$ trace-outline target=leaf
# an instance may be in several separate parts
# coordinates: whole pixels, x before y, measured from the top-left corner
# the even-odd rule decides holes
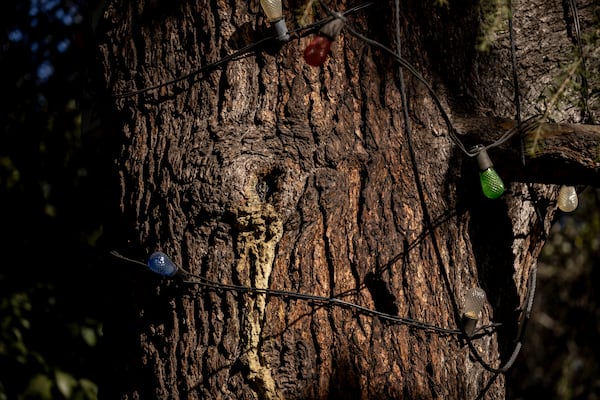
[[[81,328],[81,335],[84,340],[90,347],[94,347],[96,345],[97,341],[97,335],[95,329],[94,329],[90,327],[84,327],[86,326],[82,327]]]
[[[55,373],[56,384],[58,388],[62,395],[66,398],[70,398],[72,394],[74,389],[78,384],[76,379],[69,373],[60,370],[56,370]]]
[[[21,398],[24,399],[34,398],[42,400],[50,400],[53,398],[52,393],[53,382],[49,377],[43,374],[37,374],[32,377],[28,384],[28,385]]]
[[[83,399],[88,399],[93,400],[97,399],[98,393],[98,388],[97,384],[90,380],[85,378],[83,378],[79,380],[79,383],[82,391],[84,395]]]

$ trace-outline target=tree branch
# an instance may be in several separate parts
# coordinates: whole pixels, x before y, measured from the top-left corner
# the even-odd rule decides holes
[[[493,148],[489,152],[495,167],[506,180],[555,184],[584,185],[600,187],[600,125],[592,125],[540,122],[537,128],[518,133],[505,143]],[[456,129],[467,148],[480,143],[486,145],[494,142],[510,129],[517,125],[514,119],[490,117],[477,117],[475,118],[461,118],[453,121]],[[525,152],[525,166],[521,161]]]

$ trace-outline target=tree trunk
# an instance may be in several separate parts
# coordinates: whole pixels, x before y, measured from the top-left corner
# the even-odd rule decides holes
[[[212,288],[179,280],[169,280],[114,258],[108,260],[120,274],[110,280],[110,299],[104,337],[111,364],[99,394],[106,399],[392,399],[475,398],[481,394],[490,399],[505,398],[505,371],[496,371],[514,355],[519,319],[527,294],[529,278],[556,210],[555,202],[559,181],[542,174],[508,174],[506,194],[492,201],[482,196],[475,159],[466,156],[451,138],[442,113],[425,85],[404,69],[409,121],[404,120],[400,66],[391,54],[342,30],[322,68],[307,65],[301,55],[314,34],[302,30],[286,43],[269,40],[243,56],[191,73],[273,33],[257,0],[183,0],[171,2],[148,1],[108,3],[100,27],[100,50],[111,112],[105,116],[117,142],[115,186],[121,189],[105,231],[112,247],[125,256],[145,262],[153,251],[163,251],[188,272],[222,284],[295,292],[321,297],[311,299]],[[481,118],[469,132],[458,130],[459,141],[487,144],[496,139],[475,134],[487,117],[515,118],[510,43],[505,19],[492,30],[496,36],[488,53],[474,50],[483,30],[479,23],[494,12],[481,10],[477,2],[450,0],[447,6],[435,6],[433,1],[400,1],[400,33],[402,54],[432,86],[454,125]],[[561,2],[519,1],[514,12],[522,118],[537,114],[549,82],[560,76],[561,64],[573,61],[569,22]],[[397,51],[394,2],[379,2],[347,16],[347,25]],[[461,315],[465,293],[474,286],[482,287],[488,296],[477,326],[488,326],[468,339],[463,333]],[[545,117],[564,122],[583,122],[577,111],[564,105],[578,103],[580,94],[567,92]],[[323,8],[292,0],[283,4],[289,30],[299,28],[298,11],[316,11],[315,20],[328,17]],[[583,31],[592,23],[592,0],[579,3]],[[489,151],[491,158],[519,147],[518,138]],[[552,158],[557,168],[574,161],[568,153]],[[583,166],[598,183],[598,164]],[[341,11],[349,7],[341,0],[328,6]],[[320,300],[333,297],[362,307]],[[145,91],[134,92],[172,80],[177,81]]]

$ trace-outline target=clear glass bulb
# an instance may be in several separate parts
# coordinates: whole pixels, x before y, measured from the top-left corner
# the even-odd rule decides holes
[[[473,335],[481,311],[486,299],[486,295],[484,290],[478,287],[474,287],[466,291],[463,312],[463,321],[465,332],[469,337]]]
[[[572,212],[577,208],[578,204],[578,198],[576,190],[573,186],[562,185],[559,192],[557,203],[560,210],[564,212]]]
[[[496,172],[493,168],[489,168],[479,173],[482,190],[485,196],[491,199],[495,199],[499,197],[504,193],[505,189],[504,183]]]

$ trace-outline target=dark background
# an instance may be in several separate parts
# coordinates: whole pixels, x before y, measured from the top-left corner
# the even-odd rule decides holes
[[[102,320],[111,316],[103,313],[110,288],[110,271],[104,271],[103,224],[109,181],[110,155],[102,151],[105,140],[96,120],[98,65],[94,52],[93,27],[103,2],[95,0],[42,0],[22,1],[8,0],[0,17],[2,29],[0,89],[4,99],[0,114],[0,361],[0,399],[96,399],[100,377],[107,363],[101,357]],[[600,353],[596,340],[600,331],[597,288],[600,282],[600,190],[591,188],[577,188],[581,191],[579,208],[571,213],[559,212],[539,264],[537,295],[523,350],[508,376],[508,398],[600,399]],[[591,93],[598,93],[599,88],[590,88]]]

